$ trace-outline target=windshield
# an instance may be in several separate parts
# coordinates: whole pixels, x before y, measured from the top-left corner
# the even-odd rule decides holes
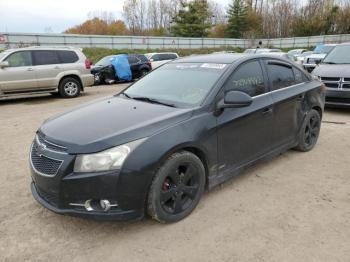
[[[124,93],[131,98],[135,98],[146,97],[151,99],[155,99],[162,102],[175,105],[177,107],[185,106],[185,107],[198,105],[202,102],[213,86],[229,65],[225,64],[199,63],[170,63],[172,64],[167,64],[147,75],[128,88]]]
[[[319,54],[327,54],[335,47],[333,46],[319,46],[315,48],[314,53]]]
[[[111,61],[109,60],[114,56],[109,56],[105,57],[100,60],[96,63],[96,66],[106,66],[111,65]]]
[[[333,49],[325,58],[323,61],[323,63],[339,64],[350,64],[350,45],[344,45],[342,46],[338,46]]]

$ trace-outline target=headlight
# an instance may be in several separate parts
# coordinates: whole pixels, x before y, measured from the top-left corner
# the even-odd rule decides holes
[[[320,82],[321,78],[321,77],[317,75],[312,75],[313,79],[315,80],[319,80]]]
[[[74,172],[80,173],[83,172],[93,172],[106,171],[120,169],[128,155],[140,144],[146,139],[144,138],[137,140],[100,152],[92,154],[77,155],[74,167]]]

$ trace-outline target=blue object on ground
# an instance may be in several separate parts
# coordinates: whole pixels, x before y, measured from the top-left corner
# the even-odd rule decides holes
[[[120,55],[117,55],[112,58],[111,59],[111,64],[112,64],[114,68],[116,73],[116,77],[120,80],[131,81],[132,79],[132,75],[129,62],[128,61],[128,56],[124,54]]]

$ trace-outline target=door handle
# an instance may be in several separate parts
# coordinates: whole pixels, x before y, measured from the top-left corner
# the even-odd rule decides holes
[[[272,108],[270,107],[266,107],[268,108],[264,108],[262,111],[262,113],[263,115],[272,113]]]
[[[32,68],[28,68],[27,71],[34,71],[34,69]]]

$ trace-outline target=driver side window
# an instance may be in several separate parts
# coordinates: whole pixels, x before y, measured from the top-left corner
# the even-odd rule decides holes
[[[260,63],[256,60],[247,62],[236,69],[233,73],[229,78],[229,79],[225,85],[225,92],[232,91],[240,91],[245,93],[253,97],[259,95],[264,94],[266,91],[262,69]]]
[[[17,67],[32,66],[32,59],[31,52],[29,51],[20,51],[22,52],[17,52],[10,55],[6,60],[9,64],[9,67]]]

